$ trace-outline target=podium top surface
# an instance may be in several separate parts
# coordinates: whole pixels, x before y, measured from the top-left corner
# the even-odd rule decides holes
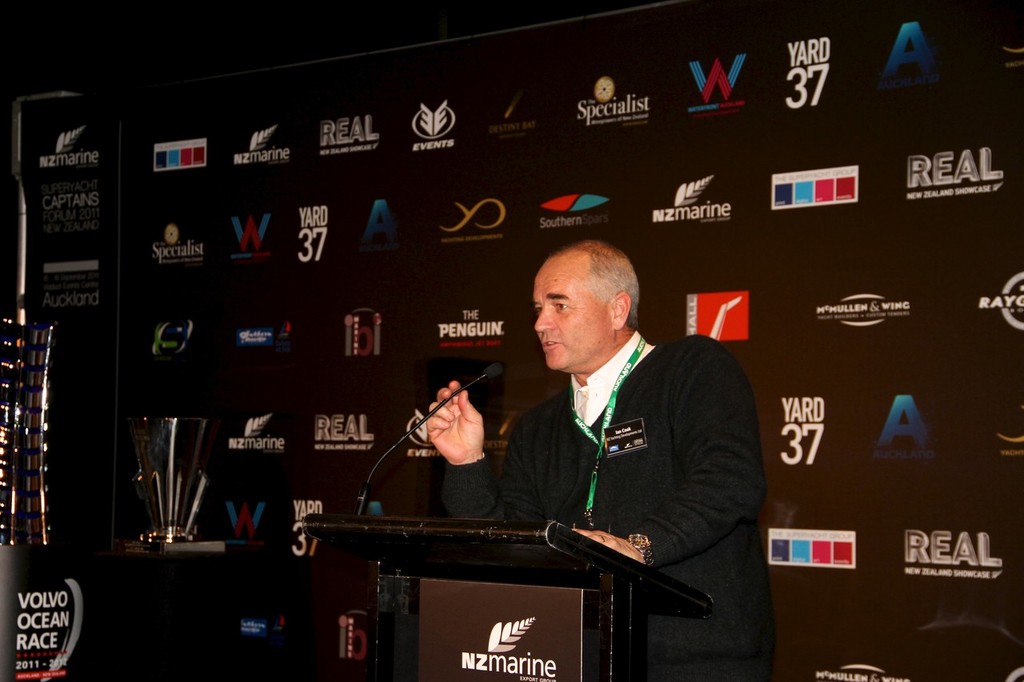
[[[711,614],[712,600],[708,595],[655,569],[633,560],[554,521],[533,522],[429,517],[369,516],[338,514],[309,514],[302,519],[305,534],[371,561],[406,567],[443,566],[488,566],[506,570],[610,574],[637,587],[649,603],[649,612],[706,619]]]

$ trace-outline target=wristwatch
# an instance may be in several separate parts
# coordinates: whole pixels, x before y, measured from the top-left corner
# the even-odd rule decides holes
[[[627,539],[630,544],[641,554],[644,564],[649,566],[653,564],[653,557],[651,541],[646,535],[640,534],[630,534]]]

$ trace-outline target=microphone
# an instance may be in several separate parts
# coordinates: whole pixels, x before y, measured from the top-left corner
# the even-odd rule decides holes
[[[393,451],[432,416],[460,393],[466,390],[478,382],[485,379],[492,379],[502,374],[503,368],[500,363],[496,362],[486,367],[483,373],[458,389],[432,409],[428,414],[419,420],[378,459],[370,471],[357,496],[355,511],[355,515],[359,516],[364,515],[371,486],[371,480],[376,470],[389,455]]]

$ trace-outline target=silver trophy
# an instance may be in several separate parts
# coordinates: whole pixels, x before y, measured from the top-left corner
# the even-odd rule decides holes
[[[19,411],[21,327],[11,320],[0,319],[0,544],[14,544],[17,467],[16,463],[15,448]]]
[[[196,523],[199,509],[209,483],[206,470],[219,422],[213,419],[188,417],[139,417],[129,419],[139,470],[134,479],[136,491],[145,504],[150,523],[150,529],[140,536],[140,540],[151,543],[176,543],[197,540]]]
[[[49,383],[52,354],[54,323],[19,324],[11,320],[0,320],[0,544],[49,544],[47,489],[45,482],[49,404]]]

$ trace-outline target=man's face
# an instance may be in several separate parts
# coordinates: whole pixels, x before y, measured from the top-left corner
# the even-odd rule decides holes
[[[612,302],[601,302],[587,287],[589,272],[589,260],[586,254],[569,252],[549,259],[538,272],[535,278],[533,297],[534,310],[537,316],[534,327],[537,333],[549,368],[574,374],[582,382],[612,357],[617,350],[616,329],[623,325],[616,323]]]

